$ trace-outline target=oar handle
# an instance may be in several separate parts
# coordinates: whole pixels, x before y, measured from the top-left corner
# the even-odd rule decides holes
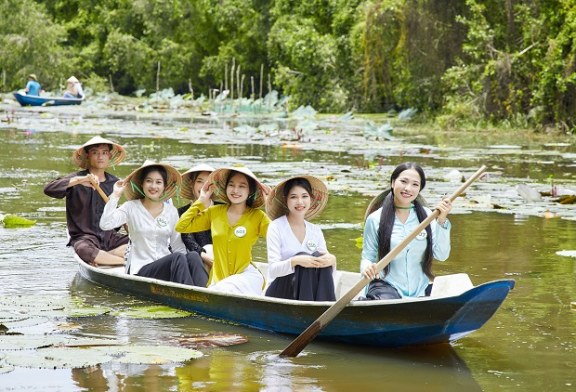
[[[280,356],[296,357],[310,341],[314,339],[319,332],[345,308],[354,298],[371,280],[362,275],[362,278],[337,301],[331,306],[287,347],[283,351]],[[439,215],[440,210],[435,210],[415,228],[413,232],[391,250],[375,265],[378,273],[384,269],[406,246]],[[448,198],[453,202],[467,188],[476,180],[481,176],[486,169],[484,165],[475,173]]]
[[[105,202],[107,203],[109,200],[108,196],[106,195],[99,185],[100,184],[93,184],[93,185],[96,190],[100,195]]]
[[[100,195],[105,202],[106,203],[108,203],[109,199],[109,198],[104,192],[99,185],[100,184],[93,184],[93,185],[96,190]],[[124,224],[123,227],[125,228],[126,232],[128,232],[128,228],[127,224]]]

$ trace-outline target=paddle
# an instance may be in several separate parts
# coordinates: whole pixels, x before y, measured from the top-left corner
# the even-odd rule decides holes
[[[288,346],[284,349],[280,355],[282,357],[296,357],[304,348],[308,344],[314,339],[323,328],[339,314],[370,281],[369,279],[363,276],[361,280],[356,284],[337,301],[332,305]],[[440,212],[435,209],[413,232],[394,248],[375,265],[378,272],[382,271],[408,244],[438,216]],[[475,173],[452,194],[449,198],[452,202],[467,188],[486,170],[486,166],[483,166]]]
[[[109,199],[109,198],[104,192],[101,188],[98,183],[94,183],[92,184],[96,190],[100,195],[105,202],[106,203],[108,203]],[[129,233],[127,224],[122,225],[128,234],[128,231]]]
[[[109,200],[108,196],[107,196],[101,188],[98,183],[94,183],[92,184],[98,193],[99,193],[103,200],[107,203]]]

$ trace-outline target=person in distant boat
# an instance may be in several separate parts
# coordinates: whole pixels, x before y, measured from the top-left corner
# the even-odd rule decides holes
[[[84,94],[83,89],[81,84],[77,78],[73,76],[71,76],[67,81],[67,85],[66,90],[64,93],[64,98],[73,98],[82,99],[84,98]]]
[[[167,164],[146,161],[141,167],[133,171],[125,180],[116,182],[113,193],[105,207],[99,225],[104,231],[126,224],[128,228],[130,240],[129,248],[126,254],[126,272],[135,275],[165,280],[183,284],[206,287],[208,276],[198,252],[187,252],[180,235],[173,229],[179,217],[177,210],[169,200],[176,192],[181,183],[181,175],[176,169]],[[118,202],[123,193],[128,201],[118,207]]]
[[[442,262],[448,258],[450,251],[450,238],[451,224],[447,217],[452,207],[449,197],[442,199],[435,208],[441,212],[436,219],[401,251],[380,274],[376,274],[376,264],[392,249],[406,238],[432,211],[425,206],[425,202],[420,193],[427,183],[423,169],[417,164],[409,162],[397,166],[392,173],[390,180],[390,187],[372,200],[366,212],[363,240],[363,245],[360,270],[363,276],[371,280],[362,299],[374,300],[383,299],[397,299],[405,297],[417,297],[429,295],[431,288],[430,281],[434,278],[431,270],[433,257]]]
[[[244,167],[219,168],[213,172],[202,188],[199,197],[181,217],[176,225],[176,230],[182,233],[199,232],[211,229],[214,248],[214,261],[209,278],[208,287],[220,291],[242,294],[261,295],[265,282],[264,276],[252,263],[252,248],[259,237],[265,237],[270,221],[265,212],[259,209],[265,202],[265,197],[270,191],[269,187],[261,183],[249,169]],[[225,204],[210,205],[213,193],[216,200],[222,200]]]
[[[39,82],[38,83],[37,78],[35,74],[31,74],[28,76],[28,80],[25,89],[26,95],[37,96],[39,96],[42,90],[41,91],[41,86]]]
[[[180,196],[193,202],[199,198],[202,187],[207,180],[209,176],[215,169],[207,164],[200,164],[193,167],[182,174],[182,185],[180,191]],[[186,247],[189,252],[197,252],[201,257],[207,270],[211,269],[214,258],[211,231],[206,229],[206,231],[193,233],[185,233],[181,234],[182,239]],[[177,209],[180,217],[184,213],[191,207],[191,202]]]
[[[326,185],[316,177],[305,175],[287,179],[276,186],[267,199],[266,212],[272,221],[269,226],[267,234],[268,269],[268,287],[265,294],[272,297],[312,301],[335,301],[335,290],[333,274],[336,268],[336,257],[328,251],[322,230],[316,225],[308,221],[321,212],[327,203],[328,193]]]
[[[124,254],[128,241],[128,237],[119,233],[115,230],[100,230],[99,223],[104,207],[105,202],[95,188],[99,186],[106,195],[112,194],[113,185],[119,179],[105,170],[110,166],[119,164],[125,157],[125,148],[114,142],[96,135],[75,151],[72,158],[75,165],[79,166],[82,170],[54,180],[47,184],[44,189],[44,193],[48,196],[59,199],[66,198],[66,215],[69,240],[67,246],[72,246],[80,258],[89,264],[98,265],[124,265]]]

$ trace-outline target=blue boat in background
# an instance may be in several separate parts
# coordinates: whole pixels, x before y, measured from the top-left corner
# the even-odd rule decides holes
[[[50,97],[27,95],[19,92],[15,92],[14,96],[19,103],[23,106],[51,106],[74,105],[80,105],[83,100],[84,99],[74,98],[54,97]]]
[[[428,297],[371,301],[352,301],[318,334],[317,339],[356,345],[366,345],[384,347],[395,347],[450,343],[479,329],[492,317],[514,286],[514,280],[499,280],[473,286],[466,274],[446,275],[444,284],[441,277],[436,278],[433,286],[445,286],[444,290]],[[80,275],[85,279],[96,284],[198,314],[265,331],[290,335],[299,335],[334,303],[328,302],[299,301],[261,296],[251,296],[218,292],[208,288],[191,286],[155,279],[126,274],[123,268],[100,268],[89,265],[75,256],[78,263]],[[360,274],[346,271],[337,271],[335,277],[336,294],[338,299],[359,281]],[[264,274],[267,264],[255,263]]]

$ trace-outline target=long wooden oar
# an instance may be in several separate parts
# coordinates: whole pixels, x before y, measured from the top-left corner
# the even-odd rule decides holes
[[[93,185],[96,190],[100,195],[105,202],[107,203],[109,200],[108,196],[106,195],[99,185],[100,184],[93,184]]]
[[[104,192],[99,185],[100,184],[93,184],[93,185],[96,190],[100,195],[105,202],[106,203],[108,203],[109,199],[109,198]],[[128,234],[128,231],[129,233],[127,224],[122,225]]]
[[[279,356],[293,357],[297,356],[318,334],[323,328],[339,314],[370,281],[370,279],[362,276],[362,279],[356,284],[337,301],[331,306],[287,347],[282,352]],[[440,210],[434,210],[413,232],[394,248],[376,264],[377,273],[382,271],[408,244],[440,214]],[[457,189],[449,198],[452,202],[467,188],[486,170],[486,166],[482,166],[479,170]]]

